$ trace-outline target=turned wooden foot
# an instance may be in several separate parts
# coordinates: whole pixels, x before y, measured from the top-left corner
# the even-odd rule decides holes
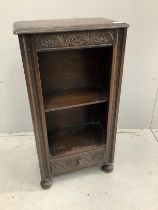
[[[42,188],[45,189],[49,189],[52,185],[53,184],[52,179],[45,179],[40,181],[42,182],[40,183]]]
[[[113,164],[111,163],[107,164],[106,164],[101,167],[101,168],[104,172],[109,173],[113,171]]]

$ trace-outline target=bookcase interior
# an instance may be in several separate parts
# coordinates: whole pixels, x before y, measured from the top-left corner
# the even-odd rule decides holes
[[[69,154],[79,151],[83,151],[106,145],[106,128],[108,108],[108,104],[111,69],[112,51],[112,46],[107,47],[86,48],[78,49],[69,49],[38,52],[38,58],[41,82],[44,104],[49,147],[50,153],[55,156]]]

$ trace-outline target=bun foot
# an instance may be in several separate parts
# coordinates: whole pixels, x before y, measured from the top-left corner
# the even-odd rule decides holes
[[[52,179],[45,179],[40,181],[42,182],[40,183],[43,190],[44,189],[49,189],[52,185],[53,184]]]
[[[107,164],[106,164],[101,167],[101,168],[104,172],[109,173],[113,171],[113,164],[111,163]]]

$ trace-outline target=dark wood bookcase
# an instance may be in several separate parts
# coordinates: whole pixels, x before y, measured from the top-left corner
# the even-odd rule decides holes
[[[18,34],[27,86],[31,110],[39,162],[41,175],[41,186],[45,189],[49,188],[52,184],[52,177],[69,172],[93,166],[101,166],[104,172],[112,172],[113,166],[115,141],[121,84],[126,35],[128,25],[124,23],[100,18],[90,19],[53,20],[41,21],[22,21],[14,23],[14,33]]]

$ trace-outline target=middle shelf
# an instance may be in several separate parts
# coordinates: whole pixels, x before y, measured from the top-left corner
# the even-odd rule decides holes
[[[73,89],[75,90],[70,89],[59,91],[53,94],[49,94],[44,97],[45,112],[48,112],[56,110],[61,110],[69,108],[78,107],[87,105],[100,103],[105,102],[108,100],[108,94],[104,91],[101,89],[96,89],[93,88],[89,89]]]

